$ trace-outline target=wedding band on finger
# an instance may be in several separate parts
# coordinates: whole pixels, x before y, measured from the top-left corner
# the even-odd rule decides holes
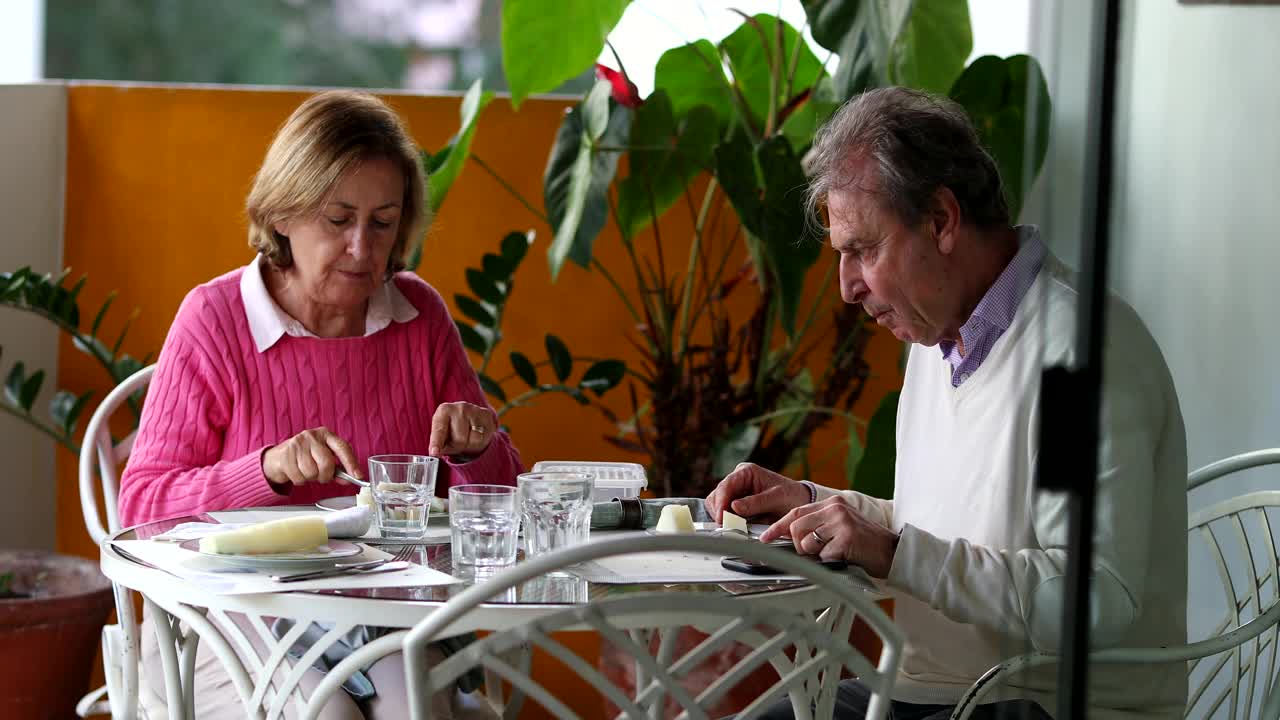
[[[470,428],[472,432],[483,435],[487,432],[484,427],[476,424],[471,424]]]
[[[829,542],[830,538],[825,538],[819,533],[817,528],[816,528],[811,531],[812,538],[821,545],[825,545]]]

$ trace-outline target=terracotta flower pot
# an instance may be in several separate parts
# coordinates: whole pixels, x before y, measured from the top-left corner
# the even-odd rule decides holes
[[[0,550],[0,574],[13,573],[9,590],[28,597],[0,598],[0,717],[29,719],[44,718],[73,718],[75,704],[87,690],[93,662],[99,647],[102,627],[114,606],[110,580],[101,575],[95,562],[81,558],[40,551]]]

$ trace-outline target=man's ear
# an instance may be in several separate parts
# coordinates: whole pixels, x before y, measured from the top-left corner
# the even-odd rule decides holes
[[[926,217],[926,229],[934,239],[941,254],[948,255],[954,250],[962,219],[959,204],[953,192],[948,188],[944,186],[935,191],[932,208]]]

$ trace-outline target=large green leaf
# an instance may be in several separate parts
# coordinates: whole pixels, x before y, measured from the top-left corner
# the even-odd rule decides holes
[[[899,391],[892,391],[885,396],[868,423],[866,449],[858,465],[851,488],[873,497],[891,500],[894,491],[896,456],[896,415],[899,397]]]
[[[712,164],[712,152],[719,135],[718,123],[713,111],[705,105],[695,106],[683,120],[676,122],[669,99],[664,91],[659,90],[654,92],[636,112],[632,125],[630,145],[635,148],[628,153],[630,173],[618,186],[618,216],[620,228],[625,237],[630,237],[666,212],[681,195],[692,180]]]
[[[600,396],[620,383],[626,373],[626,366],[622,361],[614,359],[596,361],[584,374],[579,384],[581,388],[593,391]]]
[[[795,332],[795,321],[807,272],[818,259],[822,246],[807,220],[804,202],[806,179],[799,159],[785,136],[774,136],[762,142],[756,150],[756,156],[765,184],[761,231],[760,235],[776,281],[782,328],[790,335]]]
[[[856,426],[850,422],[847,432],[847,445],[845,463],[845,476],[847,486],[852,488],[856,477],[857,469],[865,453],[865,449],[858,434]]]
[[[667,50],[659,59],[655,67],[654,86],[656,91],[664,91],[670,100],[673,114],[677,118],[681,118],[693,108],[699,105],[706,105],[714,112],[720,126],[726,126],[732,113],[733,99],[732,90],[724,73],[720,57],[714,45],[708,39],[699,41]]]
[[[746,21],[722,41],[720,46],[727,58],[735,83],[745,100],[757,127],[762,127],[769,110],[772,96],[774,110],[780,109],[790,96],[814,85],[822,71],[821,64],[795,29],[785,22],[772,15],[758,14]],[[788,89],[787,76],[793,62],[795,69]],[[775,85],[773,68],[776,63],[779,67]],[[782,37],[781,50],[778,44],[779,29]]]
[[[495,380],[487,375],[479,372],[477,376],[483,390],[488,394],[496,398],[500,402],[504,404],[507,402],[507,396],[505,392]]]
[[[722,477],[732,472],[738,464],[747,460],[758,441],[762,431],[759,424],[741,424],[732,428],[712,445],[712,474],[716,477]]]
[[[824,77],[811,89],[807,98],[783,121],[782,132],[796,149],[803,149],[809,146],[818,130],[841,104],[836,99],[831,78]]]
[[[589,267],[594,241],[606,223],[609,211],[607,193],[616,172],[619,152],[596,150],[596,142],[608,146],[621,146],[627,144],[632,116],[628,109],[611,101],[609,83],[601,82],[595,85],[583,102],[570,110],[561,125],[544,174],[544,200],[549,221],[556,235],[547,253],[553,281],[567,258],[584,267]]]
[[[915,0],[905,23],[893,41],[890,52],[890,77],[894,84],[945,94],[964,68],[964,64],[972,50],[972,37],[967,0]]]
[[[90,390],[78,396],[66,390],[59,390],[50,402],[49,409],[51,417],[68,437],[75,432],[77,421],[94,393]]]
[[[502,239],[500,253],[511,268],[513,273],[526,256],[529,247],[536,237],[535,231],[530,230],[526,232],[510,232]]]
[[[568,80],[590,68],[603,50],[607,37],[621,18],[630,0],[505,0],[502,4],[502,28],[501,32],[503,68],[511,93],[512,104],[516,108],[530,94],[552,91]]]
[[[734,208],[743,226],[752,234],[758,236],[762,233],[763,206],[753,147],[746,134],[738,130],[714,149],[715,174],[718,181]]]
[[[517,375],[531,388],[535,388],[539,385],[535,366],[524,354],[514,351],[509,354],[512,366]]]
[[[469,296],[461,294],[454,294],[455,303],[460,311],[473,320],[485,326],[492,326],[496,324],[496,318],[486,306]]]
[[[459,332],[464,347],[472,351],[483,355],[488,349],[488,340],[474,327],[455,320],[455,324]]]
[[[1026,189],[1042,167],[1048,149],[1051,102],[1043,72],[1035,59],[1023,54],[1003,59],[992,56],[982,56],[968,66],[951,89],[950,96],[965,108],[976,127],[981,140],[994,157],[1000,169],[1012,218],[1017,219]]]
[[[892,38],[897,31],[890,18],[899,16],[906,9],[894,6],[907,4],[911,0],[891,0],[887,2],[877,2],[873,0],[802,0],[813,38],[823,47],[837,54],[839,60],[833,79],[833,93],[836,101],[843,101],[868,88],[886,82],[888,49]]]
[[[504,293],[492,279],[480,269],[472,268],[467,268],[464,273],[469,287],[475,295],[484,301],[495,305],[500,304],[504,301],[505,297]]]
[[[461,127],[442,152],[445,156],[443,161],[432,173],[428,180],[428,196],[429,208],[433,213],[438,211],[442,205],[446,196],[468,159],[478,117],[480,113],[493,97],[493,93],[482,90],[482,80],[477,79],[471,86],[463,98],[460,110]]]
[[[572,369],[572,357],[563,341],[554,334],[546,334],[545,339],[545,345],[550,363],[558,379],[563,382],[568,378]]]

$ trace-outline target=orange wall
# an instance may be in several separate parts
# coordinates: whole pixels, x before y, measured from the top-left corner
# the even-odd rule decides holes
[[[100,333],[112,341],[132,308],[141,308],[123,349],[136,356],[159,349],[181,298],[195,285],[249,261],[242,201],[274,131],[307,93],[275,90],[74,85],[69,88],[64,266],[91,274],[80,301],[90,315],[113,288],[120,293]],[[625,336],[633,325],[602,276],[567,264],[557,284],[550,283],[545,254],[551,233],[479,167],[469,165],[455,185],[429,234],[419,273],[452,302],[453,293],[466,291],[462,269],[473,265],[509,231],[536,228],[540,234],[530,257],[517,274],[500,355],[517,348],[536,360],[545,356],[542,334],[554,330],[576,355],[636,358]],[[544,163],[566,101],[530,100],[517,115],[501,97],[489,106],[479,123],[473,151],[540,207]],[[601,439],[613,430],[597,411],[560,396],[545,396],[534,407],[515,410],[504,418],[526,463],[555,458],[638,460]],[[392,95],[386,99],[404,115],[417,142],[438,150],[458,127],[458,98]],[[61,552],[97,556],[81,521],[74,457],[58,452],[58,547]],[[884,392],[898,384],[898,344],[879,336],[869,351],[875,378],[855,412],[867,418]],[[58,386],[77,390],[107,387],[105,373],[64,339],[59,353]],[[683,266],[688,251],[689,221],[678,217],[663,227],[668,267]],[[625,256],[616,237],[607,233],[597,241],[597,257],[619,277],[625,276]],[[813,480],[842,485],[842,453],[833,452],[829,463]],[[815,438],[816,457],[839,442],[844,428],[837,422]],[[615,392],[609,403],[622,417],[630,413],[626,392]],[[508,374],[509,362],[496,359],[491,375]],[[811,279],[814,293],[822,275],[816,270]]]

